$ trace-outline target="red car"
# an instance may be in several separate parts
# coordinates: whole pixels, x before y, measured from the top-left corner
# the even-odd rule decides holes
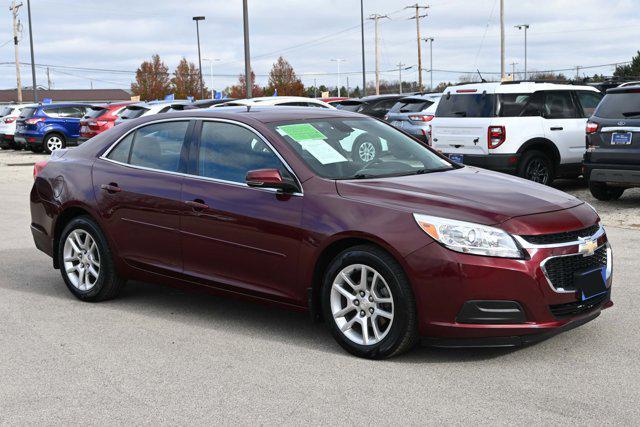
[[[80,122],[80,136],[78,142],[80,144],[102,132],[113,127],[117,118],[118,118],[117,114],[123,110],[126,106],[131,104],[133,102],[120,102],[118,103],[102,104],[90,106],[86,114]]]
[[[72,150],[57,150],[47,163],[37,163],[31,197],[31,230],[37,247],[52,257],[70,291],[82,301],[99,301],[114,297],[128,279],[200,287],[218,293],[273,303],[323,319],[340,345],[355,355],[370,358],[386,358],[408,350],[420,340],[439,346],[513,346],[536,341],[594,319],[611,304],[612,252],[598,215],[589,205],[561,191],[506,175],[453,163],[424,144],[382,122],[357,114],[336,110],[254,107],[229,109],[193,110],[146,117],[128,122]],[[365,164],[349,152],[355,134],[387,142],[386,155]]]

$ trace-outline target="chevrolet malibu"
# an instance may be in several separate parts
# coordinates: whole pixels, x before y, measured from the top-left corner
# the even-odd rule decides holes
[[[115,297],[128,279],[201,288],[214,292],[310,312],[314,319],[323,320],[339,344],[349,352],[365,358],[385,358],[400,354],[420,342],[438,346],[515,346],[533,342],[590,321],[611,305],[612,252],[598,215],[589,205],[565,193],[514,177],[453,163],[425,145],[383,122],[347,111],[289,108],[233,108],[186,111],[142,118],[108,130],[73,150],[57,150],[48,161],[36,163],[31,194],[31,229],[36,246],[50,256],[71,293],[83,301],[100,301]],[[355,133],[388,144],[384,154],[366,163],[350,154],[342,143]]]

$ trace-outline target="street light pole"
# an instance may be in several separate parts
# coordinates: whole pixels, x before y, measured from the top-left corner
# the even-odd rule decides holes
[[[217,62],[221,60],[217,58],[203,58],[204,61],[208,61],[210,64],[210,82],[211,88],[210,86],[211,94],[211,99],[214,99],[214,95],[213,84],[214,86],[213,77],[213,62]]]
[[[332,59],[329,61],[333,62],[337,62],[338,68],[338,76],[337,95],[339,97],[341,97],[341,93],[340,89],[341,83],[341,65],[340,67],[341,62],[346,62],[346,59],[342,59],[338,58],[339,59]]]
[[[426,42],[431,44],[429,45],[430,49],[430,91],[434,90],[433,89],[433,44],[434,38],[432,37],[422,39]]]
[[[244,39],[245,68],[245,74],[246,96],[248,98],[252,98],[252,85],[250,57],[249,29],[248,10],[248,5],[247,0],[243,0],[243,17]]]
[[[527,24],[520,24],[522,25],[517,25],[514,27],[520,29],[524,29],[524,80],[527,80],[527,31],[531,25]]]
[[[33,43],[32,26],[31,11],[30,4],[30,0],[27,0],[28,19],[29,25],[30,49],[31,60],[32,76],[33,94],[34,102],[37,103],[38,101],[37,87],[36,78],[35,66],[34,53]]]
[[[205,20],[205,16],[196,16],[192,18],[196,23],[197,35],[198,61],[199,59],[199,76],[201,91],[201,99],[204,99],[204,87],[202,69],[201,48],[200,48],[199,25],[199,21]]]
[[[366,96],[366,77],[365,56],[365,52],[364,29],[364,11],[363,0],[360,1],[361,11],[361,44],[362,66],[362,89],[361,96]]]

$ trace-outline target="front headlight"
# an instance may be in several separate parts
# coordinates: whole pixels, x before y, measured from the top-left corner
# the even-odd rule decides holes
[[[522,259],[523,255],[522,251],[518,246],[512,236],[500,229],[483,225],[413,213],[414,217],[417,223],[424,232],[449,249],[457,252],[495,257],[514,258]]]

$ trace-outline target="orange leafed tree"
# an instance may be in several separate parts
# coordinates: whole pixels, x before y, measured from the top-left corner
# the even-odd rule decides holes
[[[174,75],[171,81],[171,89],[174,94],[176,99],[185,99],[188,97],[201,98],[201,84],[199,72],[194,63],[188,61],[183,57],[174,71]],[[205,85],[204,89],[204,93],[207,94],[208,90]]]
[[[229,93],[230,98],[236,98],[241,99],[247,97],[246,88],[246,79],[244,73],[239,75],[238,83],[230,88]],[[260,87],[255,84],[255,75],[253,71],[251,71],[252,91],[252,97],[259,97],[264,96],[264,92]]]
[[[269,82],[267,90],[267,93],[272,94],[277,90],[278,95],[283,96],[305,96],[305,89],[303,83],[297,76],[292,66],[281,56],[273,65],[269,75]]]
[[[139,96],[141,100],[148,101],[158,99],[162,99],[171,92],[171,87],[169,79],[168,67],[160,58],[158,54],[152,56],[151,61],[144,61],[136,71],[135,81],[131,86],[132,95]]]

